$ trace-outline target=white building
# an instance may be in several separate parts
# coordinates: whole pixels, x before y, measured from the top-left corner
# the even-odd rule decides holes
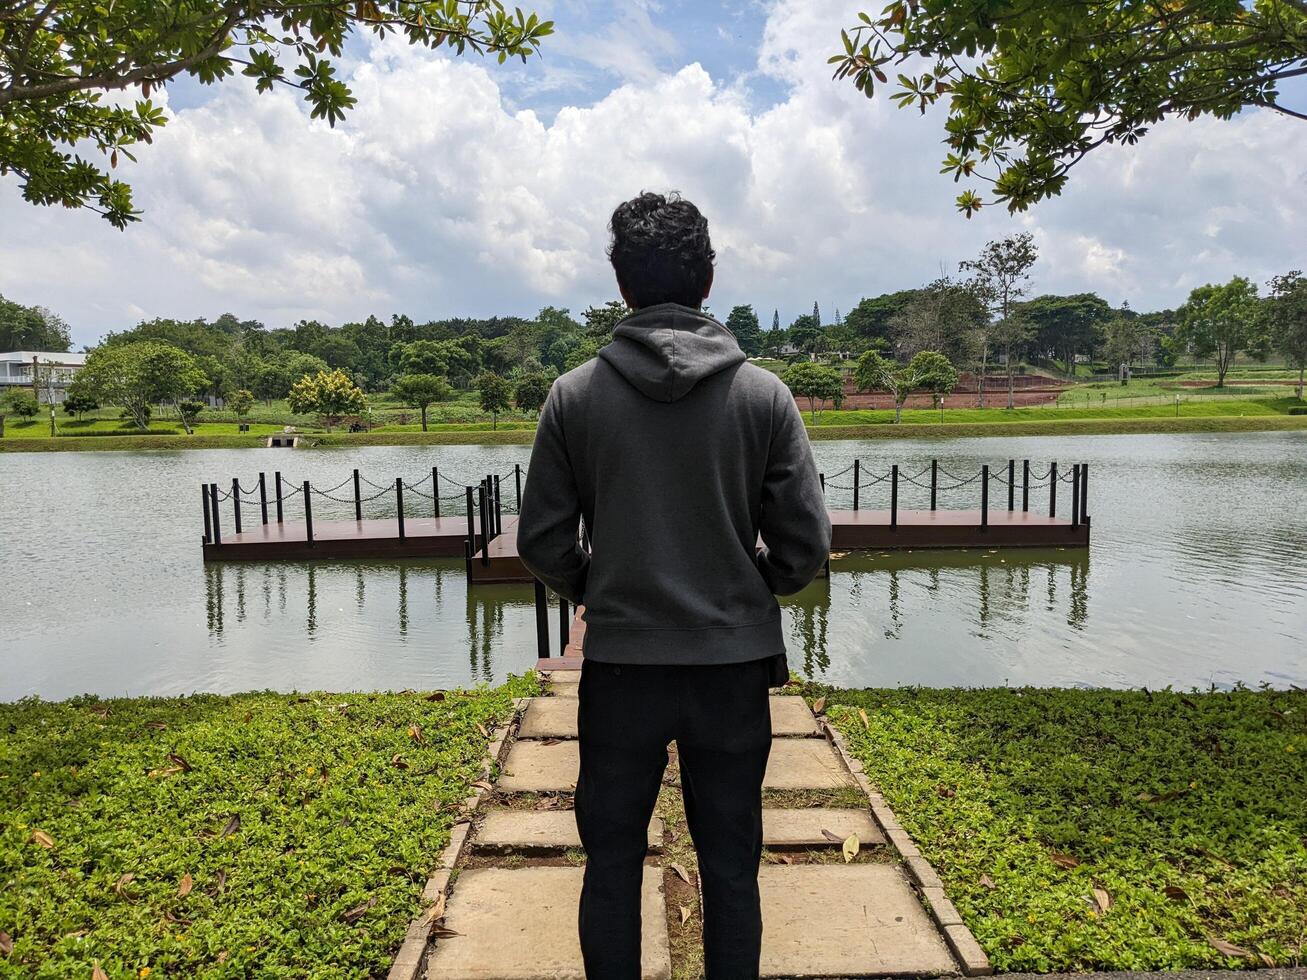
[[[65,399],[68,386],[77,372],[85,363],[86,354],[37,351],[15,351],[0,354],[0,395],[17,387],[25,387],[33,390],[41,403],[48,403],[52,395],[56,405]]]

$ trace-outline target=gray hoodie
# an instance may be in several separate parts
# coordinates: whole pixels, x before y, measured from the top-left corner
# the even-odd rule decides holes
[[[775,374],[748,363],[729,329],[701,312],[674,303],[642,309],[621,321],[598,357],[563,375],[553,385],[540,417],[517,527],[518,552],[533,574],[556,592],[586,607],[585,657],[615,663],[696,664],[732,663],[784,653],[779,607],[774,596],[797,592],[812,580],[829,556],[830,525],[807,435],[792,395]],[[584,518],[592,555],[578,544],[578,522]]]

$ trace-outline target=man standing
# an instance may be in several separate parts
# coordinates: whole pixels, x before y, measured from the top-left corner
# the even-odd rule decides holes
[[[771,742],[768,689],[788,679],[777,594],[793,594],[811,581],[829,556],[830,524],[806,432],[793,397],[776,375],[748,363],[730,330],[700,311],[712,285],[714,257],[706,221],[694,205],[678,196],[646,193],[619,206],[612,216],[609,254],[622,296],[634,312],[615,326],[613,343],[554,383],[540,417],[517,529],[518,553],[537,579],[585,609],[586,632],[579,700],[580,771],[575,797],[576,819],[587,862],[579,915],[581,947],[589,980],[634,980],[640,976],[640,891],[647,830],[667,762],[667,744],[676,740],[688,825],[697,851],[702,889],[705,966],[709,980],[758,977],[762,929],[757,876],[762,844],[761,788]],[[590,548],[583,548],[577,529],[583,518]]]

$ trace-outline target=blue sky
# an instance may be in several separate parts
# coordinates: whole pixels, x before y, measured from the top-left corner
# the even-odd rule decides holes
[[[1077,168],[1064,195],[1017,216],[992,208],[968,222],[954,212],[955,185],[939,171],[942,119],[899,110],[831,81],[826,60],[859,7],[844,0],[731,0],[717,5],[678,0],[556,0],[535,6],[559,25],[541,60],[504,65],[364,39],[352,43],[341,66],[360,104],[335,130],[310,119],[292,91],[259,97],[243,78],[207,89],[183,81],[167,91],[171,121],[126,173],[146,220],[121,234],[91,214],[27,206],[8,177],[0,180],[0,293],[21,302],[46,304],[69,320],[79,345],[153,316],[215,317],[227,311],[280,327],[308,317],[332,323],[402,312],[421,320],[459,315],[532,314],[546,304],[581,310],[615,295],[604,253],[607,216],[619,201],[643,189],[683,191],[707,213],[719,258],[713,311],[751,302],[766,322],[777,308],[784,323],[813,308],[849,310],[861,297],[923,284],[972,256],[989,240],[1029,230],[1039,246],[1035,292],[1096,292],[1140,310],[1176,306],[1194,286],[1242,273],[1258,281],[1307,263],[1302,228],[1307,226],[1307,125],[1259,109],[1230,121],[1164,122],[1135,147],[1099,150]],[[1294,96],[1307,106],[1307,79]]]

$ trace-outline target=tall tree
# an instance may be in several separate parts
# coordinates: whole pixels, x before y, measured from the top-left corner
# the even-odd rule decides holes
[[[1244,277],[1236,277],[1224,285],[1204,285],[1193,290],[1182,310],[1177,339],[1198,357],[1213,357],[1218,375],[1217,387],[1223,387],[1226,375],[1240,352],[1248,351],[1256,355],[1264,355],[1268,344],[1262,307],[1257,295],[1257,286]]]
[[[68,351],[71,343],[69,327],[61,318],[44,307],[36,306],[26,306],[7,300],[0,295],[0,351],[30,350],[62,353]]]
[[[552,383],[549,377],[543,374],[536,373],[523,376],[517,383],[513,393],[513,402],[520,411],[537,414],[540,412],[548,396]]]
[[[138,218],[128,185],[109,174],[168,120],[164,108],[149,97],[184,72],[207,86],[239,73],[253,79],[259,93],[284,85],[300,91],[311,108],[310,115],[334,125],[357,102],[330,59],[340,57],[348,40],[357,33],[404,36],[411,44],[496,55],[501,63],[511,56],[526,59],[552,31],[552,23],[518,9],[510,14],[498,0],[369,0],[353,3],[306,0],[195,0],[181,5],[150,0],[65,0],[46,2],[0,2],[0,173],[14,173],[28,202],[92,208],[120,229]],[[64,145],[94,147],[107,162],[107,168],[63,150]],[[134,89],[140,98],[103,100],[105,92]]]
[[[977,332],[987,324],[989,315],[984,300],[970,284],[944,276],[922,288],[911,292],[911,299],[890,318],[889,325],[896,351],[900,357],[909,358],[922,351],[939,351],[956,367],[966,367],[974,358],[974,348]]]
[[[1066,295],[1045,295],[1036,297],[1020,305],[1020,314],[1034,329],[1034,345],[1040,351],[1061,359],[1067,376],[1073,377],[1076,369],[1076,357],[1080,354],[1091,354],[1102,338],[1103,326],[1115,315],[1107,301],[1093,293]]]
[[[863,354],[858,360],[854,375],[856,387],[858,391],[880,390],[889,393],[893,397],[895,408],[895,424],[900,423],[903,406],[914,391],[927,391],[935,397],[936,402],[954,390],[958,381],[958,373],[947,357],[937,351],[920,351],[904,366],[884,357],[873,349]]]
[[[843,375],[837,370],[828,366],[808,361],[802,361],[792,364],[785,372],[781,379],[796,397],[806,397],[809,402],[811,418],[815,424],[819,410],[818,403],[823,410],[827,401],[841,399],[843,392]]]
[[[512,390],[509,382],[500,376],[488,371],[479,375],[476,380],[482,410],[492,415],[492,430],[497,428],[497,418],[499,414],[509,409]]]
[[[880,341],[888,343],[892,334],[891,323],[894,317],[916,298],[918,290],[904,290],[889,294],[885,294],[870,298],[863,298],[845,317],[845,323],[868,341]]]
[[[620,300],[611,300],[602,307],[589,307],[582,314],[585,325],[585,332],[588,337],[599,342],[601,346],[611,341],[613,328],[632,311]]]
[[[430,374],[406,374],[400,376],[391,387],[391,394],[402,402],[416,407],[420,410],[422,430],[428,432],[428,409],[431,404],[447,400],[453,396],[453,389],[443,377]]]
[[[731,330],[744,353],[749,356],[756,356],[761,352],[763,340],[758,317],[751,305],[736,305],[731,311],[724,325]]]
[[[1039,255],[1031,233],[1025,232],[1007,238],[988,242],[977,259],[963,261],[959,267],[973,272],[975,286],[988,301],[995,319],[988,337],[982,347],[981,372],[978,384],[978,404],[983,408],[987,353],[991,342],[1004,353],[1007,385],[1007,409],[1014,408],[1014,379],[1017,362],[1033,332],[1031,324],[1023,318],[1013,316],[1014,305],[1028,291],[1030,272]]]
[[[1104,336],[1103,353],[1111,365],[1115,365],[1120,373],[1120,379],[1122,386],[1127,383],[1129,373],[1136,362],[1148,355],[1154,343],[1153,330],[1147,321],[1132,315],[1118,315],[1104,324]]]
[[[147,431],[153,405],[164,403],[174,406],[188,431],[190,427],[180,404],[207,386],[208,380],[190,354],[172,345],[155,340],[103,346],[91,352],[76,378],[78,392],[101,403],[119,406],[127,412],[139,430]]]
[[[869,97],[889,82],[888,70],[898,75],[892,102],[922,111],[943,98],[947,102],[945,170],[957,180],[978,178],[992,182],[994,199],[1016,212],[1063,190],[1070,170],[1096,147],[1112,143],[1135,144],[1162,118],[1231,117],[1246,107],[1267,107],[1293,119],[1307,120],[1307,113],[1285,102],[1281,83],[1307,74],[1307,0],[1188,0],[1166,3],[1113,0],[1074,4],[1061,0],[976,0],[966,3],[895,0],[876,15],[860,14],[860,23],[843,33],[843,50],[831,58],[837,78],[848,78]],[[970,188],[957,197],[958,208],[969,217],[985,202]]]
[[[1297,269],[1283,275],[1274,277],[1269,284],[1271,291],[1268,312],[1271,342],[1290,364],[1298,368],[1299,374],[1296,395],[1300,401],[1304,394],[1304,377],[1307,372],[1307,281]]]
[[[779,331],[781,327],[779,313],[778,309],[774,309],[771,331]]]
[[[813,320],[818,327],[822,327],[822,321],[819,306],[817,301],[814,301],[812,316]]]

